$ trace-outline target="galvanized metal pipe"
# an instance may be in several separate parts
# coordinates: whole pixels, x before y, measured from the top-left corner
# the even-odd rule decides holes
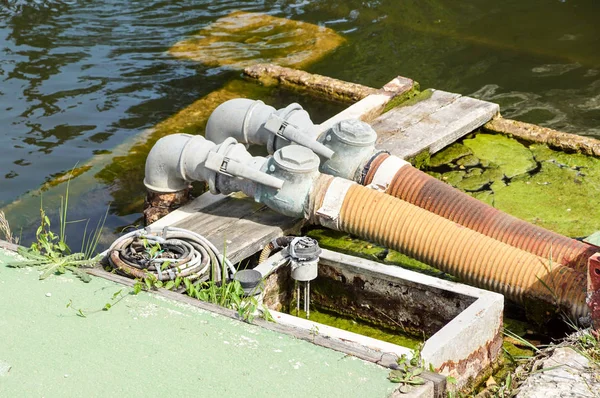
[[[392,179],[383,186],[386,194],[399,198],[466,227],[505,243],[544,258],[555,264],[561,264],[585,273],[589,257],[598,251],[596,247],[567,237],[527,222],[496,209],[409,165],[404,165],[391,173]],[[362,183],[370,186],[378,172],[392,156],[388,154],[380,154],[373,159]]]
[[[585,274],[508,245],[448,220],[407,202],[374,190],[337,178],[321,175],[313,187],[314,196],[311,220],[349,233],[396,250],[458,277],[466,283],[504,294],[508,299],[527,305],[540,301],[563,308],[577,319],[588,314],[585,300],[587,283]],[[340,203],[338,213],[330,211],[325,216],[322,208],[327,208],[336,201]]]

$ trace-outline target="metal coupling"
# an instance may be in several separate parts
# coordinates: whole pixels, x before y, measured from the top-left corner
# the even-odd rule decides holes
[[[365,166],[376,151],[375,146],[377,135],[370,125],[357,119],[348,119],[337,123],[327,130],[319,137],[319,141],[334,153],[332,157],[321,164],[320,171],[325,174],[333,175],[354,181],[359,181],[362,173]]]
[[[277,150],[274,155],[267,160],[262,170],[274,177],[286,182],[278,191],[260,184],[257,188],[255,198],[257,202],[263,203],[279,213],[296,218],[307,218],[309,195],[314,182],[320,174],[318,170],[319,164],[319,158],[310,149],[296,145],[290,145]]]

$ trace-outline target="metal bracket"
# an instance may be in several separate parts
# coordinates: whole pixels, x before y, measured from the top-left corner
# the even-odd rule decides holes
[[[230,162],[235,162],[235,160],[230,159],[230,158],[217,153],[218,152],[209,152],[205,164],[206,168],[225,175],[232,177],[234,175],[227,171]]]

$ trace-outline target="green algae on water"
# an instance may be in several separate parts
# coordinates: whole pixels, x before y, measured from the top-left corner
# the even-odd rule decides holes
[[[463,144],[472,150],[474,155],[481,159],[485,159],[497,165],[503,172],[508,179],[528,172],[536,168],[536,163],[531,152],[526,147],[515,140],[501,135],[477,134],[473,139],[464,139]]]
[[[471,167],[472,163],[460,162],[468,156],[446,162],[431,162],[423,168],[431,175],[451,185],[496,208],[519,218],[570,237],[585,237],[600,229],[600,208],[596,199],[600,194],[600,159],[581,154],[571,154],[553,150],[544,145],[538,144],[527,146],[514,139],[505,136],[479,133],[462,141],[481,162]],[[457,148],[455,143],[432,158],[447,159],[456,158],[454,154]]]

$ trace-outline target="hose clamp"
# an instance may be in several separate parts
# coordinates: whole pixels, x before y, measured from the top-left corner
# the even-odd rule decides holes
[[[380,191],[385,192],[389,186],[400,169],[405,166],[410,165],[410,163],[396,156],[391,155],[382,162],[376,170],[370,185],[367,187]]]
[[[214,168],[207,167],[208,173],[207,183],[209,190],[212,194],[219,194],[220,192],[217,187],[217,183],[216,181],[218,173],[224,174],[228,176],[232,176],[226,172],[229,161],[229,158],[225,155],[229,152],[229,147],[236,144],[237,142],[236,138],[229,137],[214,150],[214,149],[210,151],[207,157],[205,164],[208,163],[210,158],[213,162],[217,161],[222,158],[223,159],[228,159],[227,163],[226,161],[221,161],[217,168],[213,167]],[[221,170],[224,166],[225,172],[221,172]],[[218,155],[220,156],[213,156]]]

